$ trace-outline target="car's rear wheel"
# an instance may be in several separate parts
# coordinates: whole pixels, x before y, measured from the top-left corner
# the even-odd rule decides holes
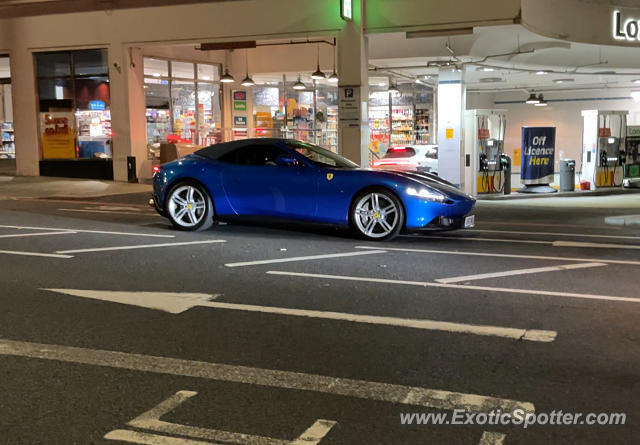
[[[211,227],[214,221],[214,210],[212,201],[207,191],[198,183],[194,181],[186,181],[178,184],[172,188],[168,195],[166,208],[169,219],[176,228],[187,231],[200,231],[205,230]]]
[[[388,240],[396,237],[402,228],[404,219],[404,212],[403,207],[398,198],[391,192],[381,188],[367,190],[361,193],[355,198],[350,211],[350,219],[352,227],[360,237],[369,240],[378,240],[376,241]]]

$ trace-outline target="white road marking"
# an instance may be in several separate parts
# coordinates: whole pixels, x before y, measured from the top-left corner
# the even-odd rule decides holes
[[[81,233],[108,234],[107,235],[133,236],[150,237],[175,238],[175,235],[159,234],[137,233],[125,232],[109,231],[93,230],[75,229],[71,229],[56,227],[36,227],[28,226],[6,225],[0,225],[0,228],[9,228],[18,229],[37,230],[60,231],[69,231]]]
[[[125,442],[144,445],[216,445],[208,441],[207,442],[181,438],[165,436],[141,432],[126,430],[115,430],[108,433],[104,436],[105,439]]]
[[[627,245],[617,244],[595,243],[583,242],[561,241],[555,241],[552,246],[559,247],[567,247],[590,248],[594,248],[617,249],[640,249],[640,245]]]
[[[45,257],[52,258],[61,258],[65,259],[72,258],[74,257],[71,255],[55,254],[47,253],[31,252],[25,251],[18,251],[0,250],[0,254],[16,255],[23,256]]]
[[[440,239],[452,240],[473,241],[495,242],[504,243],[540,244],[546,245],[550,245],[553,243],[550,241],[528,240],[516,239],[500,239],[492,238],[476,237],[454,236],[446,236],[424,235],[411,235],[407,237],[413,238]]]
[[[524,269],[511,270],[507,271],[461,276],[438,279],[434,281],[441,283],[454,283],[492,278],[530,274],[558,271],[578,269],[607,266],[603,263],[580,263],[576,264],[571,264]]]
[[[237,267],[261,265],[267,264],[291,262],[314,260],[334,258],[358,256],[369,254],[380,254],[385,253],[385,250],[374,250],[366,252],[353,252],[330,254],[307,256],[283,258],[264,260],[244,262],[230,263],[225,264],[225,266],[230,268]]]
[[[598,300],[640,303],[640,298],[623,297],[565,292],[510,288],[500,288],[484,286],[464,285],[448,284],[432,282],[424,282],[362,277],[316,274],[292,272],[280,271],[266,271],[267,274],[302,277],[365,282],[387,284],[396,284],[427,287],[433,287],[461,289],[520,294],[550,296]]]
[[[276,439],[269,437],[246,434],[192,426],[161,421],[160,417],[164,416],[192,397],[196,396],[198,392],[181,390],[173,395],[150,410],[144,413],[127,423],[130,427],[168,434],[177,435],[199,439],[213,440],[222,442],[252,445],[317,445],[337,422],[328,420],[318,420],[300,436],[293,441]]]
[[[200,241],[182,242],[169,243],[151,244],[139,245],[117,246],[97,248],[76,249],[60,251],[56,253],[63,254],[80,253],[99,252],[108,251],[125,250],[149,248],[168,247],[173,247],[189,245],[194,245],[218,243],[223,243],[227,240],[204,240]]]
[[[483,432],[479,445],[503,445],[506,435],[501,433],[491,432]]]
[[[543,232],[521,231],[505,231],[499,230],[477,229],[466,229],[465,231],[471,232],[482,233],[492,233],[513,234],[534,235],[555,236],[574,237],[601,238],[624,239],[631,239],[640,240],[640,236],[607,235],[597,234],[587,234],[556,232]]]
[[[590,229],[623,230],[619,227],[604,227],[596,225],[563,224],[547,223],[523,222],[506,222],[492,221],[482,220],[476,223],[477,225],[502,226],[521,226],[526,227],[530,226],[533,227],[559,227],[577,229],[575,228],[584,229]]]
[[[57,231],[55,232],[37,232],[33,233],[15,234],[4,234],[0,235],[0,238],[14,238],[21,237],[42,236],[61,235],[70,234],[74,234],[78,232],[68,231]]]
[[[346,313],[240,304],[209,301],[212,296],[207,294],[148,292],[101,291],[69,289],[42,289],[49,291],[78,297],[131,305],[178,314],[197,306],[221,309],[323,319],[428,330],[441,331],[452,333],[499,337],[516,340],[524,340],[542,342],[551,342],[555,340],[558,332],[543,330],[530,330],[526,329],[469,324],[422,319],[410,319],[382,316],[365,315]]]
[[[58,211],[72,212],[87,213],[115,214],[116,215],[131,215],[153,217],[158,217],[162,215],[156,213],[144,212],[117,211],[102,210],[86,209],[79,209],[59,208]]]
[[[0,356],[13,356],[130,370],[135,371],[255,385],[277,388],[305,391],[423,407],[447,410],[462,409],[475,412],[486,412],[499,409],[504,412],[512,412],[518,408],[528,412],[535,412],[533,403],[480,395],[392,384],[293,372],[224,364],[112,351],[90,349],[59,345],[35,343],[0,339]]]
[[[420,253],[426,253],[452,255],[475,256],[489,257],[506,258],[537,259],[548,261],[568,261],[591,262],[597,261],[598,262],[610,264],[640,265],[640,261],[626,260],[618,260],[594,258],[559,257],[532,255],[508,254],[504,254],[484,252],[450,251],[431,249],[394,248],[385,247],[385,251],[394,251]],[[377,249],[376,247],[364,246],[354,246],[358,249]]]

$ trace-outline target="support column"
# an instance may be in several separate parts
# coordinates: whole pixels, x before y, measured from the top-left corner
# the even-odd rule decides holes
[[[437,131],[438,137],[438,175],[457,186],[461,186],[463,182],[463,168],[464,162],[462,126],[465,104],[465,97],[466,93],[463,81],[463,71],[449,68],[440,70],[438,84],[438,118],[438,127]]]
[[[136,156],[136,165],[139,178],[146,159],[146,120],[144,110],[144,80],[142,59],[136,49],[132,50],[133,57],[130,57],[129,49],[121,43],[114,43],[109,48],[109,64],[112,130],[113,132],[112,145],[114,180],[119,181],[127,181],[127,156]]]
[[[358,96],[358,100],[356,105],[359,122],[342,120],[347,116],[356,112],[350,105],[347,110],[339,103],[338,115],[339,121],[338,141],[339,151],[342,155],[364,167],[370,167],[369,150],[368,101],[368,71],[366,39],[363,30],[363,0],[353,0],[353,21],[344,22],[344,26],[338,36],[337,43],[338,66],[340,97],[343,93],[343,87],[353,87]]]
[[[16,174],[22,176],[39,176],[40,147],[37,98],[33,54],[26,48],[18,47],[13,49],[10,55],[14,131],[16,152]]]

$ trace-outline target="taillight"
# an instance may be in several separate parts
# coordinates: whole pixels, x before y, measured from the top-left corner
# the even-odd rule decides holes
[[[159,173],[161,170],[161,166],[157,165],[152,167],[154,175],[155,173]]]

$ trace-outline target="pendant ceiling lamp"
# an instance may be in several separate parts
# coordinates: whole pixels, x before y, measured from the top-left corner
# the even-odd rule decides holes
[[[531,93],[529,97],[526,101],[526,104],[535,104],[539,103],[539,100],[535,93]]]
[[[334,38],[333,55],[333,71],[329,77],[328,76],[328,81],[332,83],[337,83],[339,79],[338,75],[336,71],[336,42]]]
[[[301,81],[301,77],[299,73],[297,81],[294,83],[293,88],[293,89],[298,90],[302,90],[306,89],[306,85]]]
[[[235,82],[235,78],[229,73],[229,52],[225,50],[225,70],[223,75],[221,76],[220,81],[222,83],[231,83]]]
[[[248,50],[245,50],[246,68],[246,77],[242,80],[241,85],[244,86],[254,86],[255,84],[254,80],[249,76],[248,63]]]
[[[319,51],[320,46],[321,45],[317,44],[317,68],[316,70],[311,76],[313,80],[321,80],[326,78],[326,76],[320,69],[319,63],[320,59],[320,49]]]
[[[231,83],[235,82],[235,80],[233,76],[228,72],[228,68],[225,68],[225,71],[223,75],[222,76],[221,75],[220,82],[225,83]]]

